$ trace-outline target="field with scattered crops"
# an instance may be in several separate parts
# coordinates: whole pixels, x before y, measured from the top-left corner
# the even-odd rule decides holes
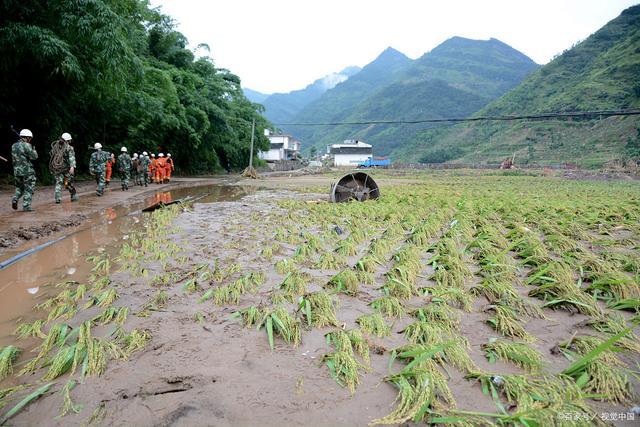
[[[441,174],[415,174],[404,179],[375,175],[383,195],[376,202],[328,204],[325,188],[269,189],[269,181],[240,200],[166,208],[145,217],[145,229],[128,234],[120,246],[86,255],[93,271],[84,282],[55,282],[51,296],[35,307],[34,319],[16,324],[15,343],[0,350],[0,424],[84,424],[285,425],[398,425],[406,422],[467,425],[571,425],[625,423],[640,419],[638,393],[640,298],[640,186],[633,182],[570,181],[549,177]]]

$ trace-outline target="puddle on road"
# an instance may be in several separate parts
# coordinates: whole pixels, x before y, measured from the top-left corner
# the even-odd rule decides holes
[[[255,190],[236,186],[211,185],[207,186],[180,188],[169,191],[158,192],[141,200],[128,200],[125,204],[103,210],[90,216],[80,228],[62,240],[22,259],[0,271],[0,348],[16,341],[11,335],[15,328],[17,320],[32,321],[37,320],[39,313],[33,311],[33,306],[59,291],[54,285],[63,281],[72,280],[82,283],[88,279],[92,265],[86,261],[86,257],[101,248],[115,256],[119,251],[119,242],[128,238],[128,234],[144,227],[148,214],[142,214],[141,209],[159,202],[165,203],[191,196],[196,198],[204,196],[195,203],[207,203],[237,200]],[[26,250],[28,245],[3,253],[1,261],[6,260]]]

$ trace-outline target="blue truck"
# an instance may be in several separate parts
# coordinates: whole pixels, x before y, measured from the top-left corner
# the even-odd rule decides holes
[[[375,168],[379,167],[384,168],[388,168],[391,163],[391,159],[381,157],[377,158],[373,157],[368,157],[367,161],[360,162],[357,167],[360,168]]]

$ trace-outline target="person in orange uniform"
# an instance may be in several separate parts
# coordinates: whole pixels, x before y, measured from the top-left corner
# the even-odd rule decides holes
[[[165,179],[166,182],[170,182],[172,171],[174,171],[174,165],[173,160],[170,153],[168,153],[166,158]]]
[[[164,183],[166,166],[166,160],[163,153],[159,153],[158,155],[156,173],[156,182],[159,184]]]
[[[107,160],[106,164],[105,177],[105,182],[106,186],[109,186],[112,174],[112,170],[113,166],[115,163],[115,158],[114,154],[111,154],[111,157]]]
[[[151,159],[149,166],[149,173],[150,179],[152,183],[155,182],[155,177],[157,166],[157,160],[155,156],[155,154],[151,154]]]

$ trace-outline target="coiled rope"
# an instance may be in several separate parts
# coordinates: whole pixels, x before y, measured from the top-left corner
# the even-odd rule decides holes
[[[65,160],[64,158],[67,146],[67,141],[58,140],[51,143],[51,149],[49,167],[51,173],[56,174],[62,173],[66,169],[65,164]]]

